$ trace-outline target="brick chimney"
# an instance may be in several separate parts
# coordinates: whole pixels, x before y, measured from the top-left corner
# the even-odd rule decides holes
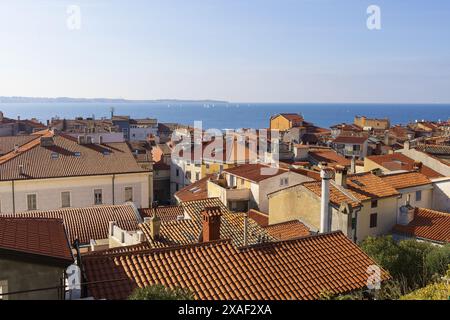
[[[220,207],[206,207],[202,212],[202,220],[203,224],[202,235],[202,242],[207,242],[221,239],[220,238],[220,233],[221,219],[222,213]]]
[[[347,168],[342,166],[339,166],[339,165],[335,167],[335,182],[336,184],[345,188],[347,187]]]

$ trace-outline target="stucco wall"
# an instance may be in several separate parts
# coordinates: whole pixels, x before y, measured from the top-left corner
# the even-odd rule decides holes
[[[434,188],[432,202],[432,209],[436,210],[450,213],[450,178],[444,178],[442,179],[436,179],[433,183]]]
[[[64,269],[57,267],[8,259],[4,257],[0,257],[0,281],[4,280],[8,280],[8,292],[22,291],[27,290],[42,288],[52,287],[61,285],[60,279],[63,277]],[[8,300],[28,300],[32,299],[37,300],[54,300],[59,299],[57,290],[48,290],[29,293],[25,293],[8,296]]]
[[[112,175],[97,176],[30,180],[18,181],[14,181],[15,208],[15,212],[23,212],[28,210],[27,205],[27,194],[37,194],[37,210],[51,210],[62,208],[61,197],[61,192],[69,191],[71,194],[71,207],[88,207],[94,205],[94,189],[102,189],[103,204],[113,204],[112,188]],[[125,187],[133,187],[133,201],[137,207],[145,208],[149,206],[149,202],[153,192],[151,180],[152,174],[150,173],[143,173],[119,175],[115,176],[114,186],[115,204],[121,204],[125,202]],[[12,182],[7,181],[5,182],[0,182],[0,209],[2,213],[13,213]]]
[[[393,227],[397,221],[397,211],[398,206],[396,197],[391,197],[389,198],[379,199],[377,208],[371,208],[371,202],[367,201],[363,202],[363,207],[358,214],[357,221],[357,241],[361,241],[370,236],[378,236],[382,235],[389,234]],[[373,213],[377,213],[377,228],[370,228],[370,215]]]

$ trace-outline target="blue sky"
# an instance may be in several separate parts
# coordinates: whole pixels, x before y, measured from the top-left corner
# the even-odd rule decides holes
[[[180,99],[217,99],[248,102],[450,102],[450,0],[387,0],[169,0],[91,0],[87,1],[39,0],[0,0],[0,96],[40,96],[101,97],[139,99],[175,98]],[[381,30],[371,31],[366,28],[367,6],[375,4],[381,8]],[[67,5],[78,5],[81,10],[81,30],[68,30],[67,25]]]

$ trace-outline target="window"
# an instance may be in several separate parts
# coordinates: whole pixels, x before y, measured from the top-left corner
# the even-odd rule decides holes
[[[240,180],[242,186],[243,185],[245,184],[245,180],[243,179]]]
[[[176,169],[176,176],[179,177],[179,169]]]
[[[97,205],[101,205],[103,203],[102,198],[102,189],[95,189],[94,192],[94,204]]]
[[[376,200],[372,200],[371,203],[371,208],[377,208],[378,205],[378,201]]]
[[[209,169],[210,167],[210,165],[208,163],[205,165],[206,169]]]
[[[28,211],[38,210],[37,209],[37,195],[35,194],[28,194],[27,197],[27,205]]]
[[[71,196],[70,192],[61,192],[61,206],[62,208],[66,208],[71,206]]]
[[[6,280],[0,280],[0,300],[8,300],[8,296],[7,295],[3,296],[2,294],[6,294],[8,291],[8,281]]]
[[[358,145],[353,145],[353,151],[360,151],[361,148],[360,147],[362,146]]]
[[[288,178],[281,178],[280,181],[280,186],[287,186],[289,183]]]
[[[416,191],[416,201],[421,201],[422,197],[422,191],[420,190],[418,191]]]
[[[133,188],[131,187],[125,187],[125,202],[132,202],[133,200]]]
[[[374,213],[370,215],[370,228],[376,228],[377,226],[377,213]]]
[[[179,185],[177,184],[175,184],[175,187],[176,191],[179,191]]]
[[[196,172],[196,181],[200,180],[200,173],[198,172]]]

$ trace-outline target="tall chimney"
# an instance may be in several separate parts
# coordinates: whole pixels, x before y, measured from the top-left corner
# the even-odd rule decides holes
[[[221,219],[222,213],[220,207],[206,207],[202,212],[203,227],[202,232],[202,242],[206,242],[218,240],[220,239],[220,233]]]
[[[247,246],[248,244],[248,216],[247,212],[244,212],[244,246]]]
[[[335,180],[336,184],[345,188],[347,187],[347,168],[342,166],[336,166],[335,169]]]
[[[404,148],[405,150],[409,150],[410,148],[410,141],[408,140],[404,142]]]
[[[355,174],[356,172],[356,158],[353,154],[351,161],[350,173]]]
[[[161,220],[156,214],[151,218],[149,220],[150,231],[152,239],[156,239],[158,238],[160,233]]]
[[[330,224],[329,203],[329,195],[330,189],[329,191],[330,178],[332,180],[333,170],[329,168],[323,168],[320,173],[322,180],[321,214],[320,221],[320,233],[330,232]]]

